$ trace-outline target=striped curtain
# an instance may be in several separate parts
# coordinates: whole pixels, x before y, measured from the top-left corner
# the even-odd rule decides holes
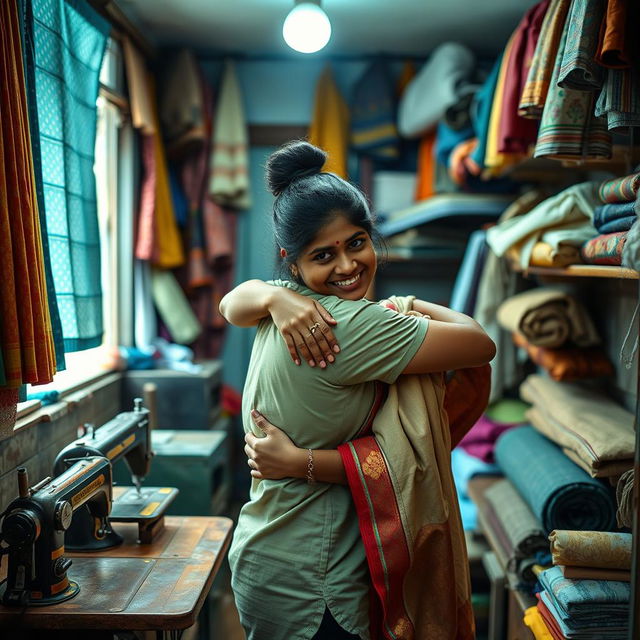
[[[103,329],[100,266],[100,247],[96,200],[96,183],[93,171],[97,113],[98,78],[110,25],[94,11],[88,3],[81,0],[32,0],[36,103],[44,205],[52,272],[64,340],[64,351],[73,351],[95,347],[101,343]]]

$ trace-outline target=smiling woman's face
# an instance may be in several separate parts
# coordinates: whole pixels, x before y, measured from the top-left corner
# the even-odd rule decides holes
[[[342,215],[337,215],[333,220],[322,228],[311,243],[303,250],[295,264],[299,276],[308,288],[318,293],[337,296],[344,299],[357,300],[364,297],[375,275],[377,263],[376,254],[370,237],[364,228],[352,224]]]

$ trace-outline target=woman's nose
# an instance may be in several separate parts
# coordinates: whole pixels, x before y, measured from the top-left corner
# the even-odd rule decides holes
[[[353,270],[355,266],[355,260],[354,260],[346,254],[341,254],[338,258],[337,270],[342,274],[349,275]]]

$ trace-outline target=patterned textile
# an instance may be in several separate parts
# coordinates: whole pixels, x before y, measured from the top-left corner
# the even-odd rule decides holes
[[[374,61],[365,71],[355,85],[351,109],[351,147],[359,153],[368,155],[383,160],[397,158],[399,154],[399,138],[396,125],[396,93],[392,78],[386,64],[382,61]]]
[[[0,441],[7,438],[12,435],[17,415],[17,404],[19,400],[19,392],[18,388],[9,388],[4,386],[0,388]]]
[[[328,65],[321,74],[316,87],[313,114],[308,136],[309,142],[327,152],[328,157],[322,171],[334,173],[343,178],[347,179],[347,160],[349,133],[349,113],[348,108],[341,95],[333,77],[331,69]]]
[[[567,381],[610,376],[614,373],[613,365],[603,349],[599,347],[583,348],[562,348],[550,349],[531,345],[521,334],[513,333],[513,339],[515,344],[526,350],[527,354],[532,361],[547,371],[550,377],[556,381]],[[530,413],[529,418],[533,423]]]
[[[55,350],[47,296],[47,288],[34,169],[30,140],[29,119],[17,3],[2,3],[0,7],[0,274],[1,319],[0,324],[0,384],[10,389],[2,389],[1,410],[5,422],[12,425],[15,420],[15,404],[18,400],[18,387],[24,383],[41,384],[50,382],[55,372]]]
[[[632,534],[611,532],[554,530],[550,533],[549,538],[553,562],[556,565],[560,565],[629,570],[631,566],[632,556]]]
[[[609,158],[611,154],[611,139],[606,127],[606,120],[593,117],[593,107],[594,97],[592,92],[576,91],[558,86],[560,64],[566,48],[569,21],[564,27],[542,116],[534,156],[580,160],[587,158]]]
[[[241,92],[234,64],[231,60],[226,60],[216,109],[215,120],[212,132],[209,184],[209,192],[213,200],[220,205],[236,209],[245,210],[251,207],[249,168],[249,140]]]
[[[19,6],[21,30],[27,105],[30,133],[30,139],[36,186],[37,205],[38,209],[47,289],[47,298],[55,348],[57,372],[66,369],[64,350],[64,341],[53,277],[45,213],[40,146],[40,137],[38,121],[35,74],[35,51],[34,34],[33,3],[28,0],[19,0]],[[0,384],[3,376],[0,375]]]
[[[38,0],[34,2],[35,77],[45,208],[53,277],[63,331],[65,351],[74,351],[99,346],[102,336],[102,308],[100,270],[100,251],[96,205],[96,190],[93,169],[97,111],[98,78],[110,25],[86,3],[75,0]]]
[[[498,309],[497,318],[502,327],[512,333],[516,332],[521,333],[530,344],[541,347],[554,348],[560,347],[569,342],[582,347],[592,346],[601,342],[588,313],[577,299],[556,288],[550,287],[539,287],[515,295],[504,301]]]
[[[518,560],[522,558],[534,556],[538,551],[548,552],[549,546],[547,538],[539,521],[508,479],[504,479],[497,482],[485,491],[485,497],[503,524],[504,530],[513,551],[513,559]]]
[[[542,616],[535,605],[525,610],[524,615],[524,622],[530,629],[536,640],[554,640],[554,638],[551,634]]]
[[[609,398],[593,389],[587,389],[576,384],[555,382],[542,375],[530,375],[520,386],[520,396],[534,405],[527,414],[539,431],[562,447],[566,455],[594,476],[605,477],[617,476],[632,466],[634,453],[634,416]]]
[[[627,232],[616,232],[597,236],[584,244],[581,250],[581,255],[584,262],[590,264],[613,265],[621,265],[623,248],[626,240]]]
[[[630,175],[605,181],[600,186],[598,190],[598,195],[603,203],[610,203],[632,201],[636,199],[640,185],[640,173],[635,173]]]
[[[604,73],[601,67],[595,62],[594,57],[598,44],[599,30],[605,8],[605,0],[573,0],[567,20],[569,24],[566,44],[563,54],[557,83],[563,88],[581,91],[590,91],[600,89],[602,85]]]
[[[607,7],[605,17],[601,29],[595,61],[604,67],[615,68],[625,68],[630,66],[631,58],[629,49],[630,39],[627,33],[627,17],[630,4],[627,0],[607,0]]]
[[[541,26],[551,0],[543,0],[529,9],[525,14],[514,33],[514,41],[507,65],[505,76],[502,112],[498,127],[498,151],[502,153],[509,153],[528,154],[530,146],[534,144],[537,136],[537,122],[522,117],[518,112],[518,107],[540,33]]]
[[[502,435],[497,442],[495,453],[497,462],[547,531],[560,528],[569,529],[609,530],[613,527],[615,511],[611,494],[607,487],[591,477],[566,457],[558,447],[529,426],[515,428]]]
[[[540,119],[545,105],[560,41],[567,14],[571,3],[570,0],[552,0],[543,21],[525,84],[523,88],[518,109],[519,115],[526,118]]]
[[[628,69],[609,69],[606,75],[606,80],[595,106],[595,116],[602,116],[606,121],[609,130],[620,128],[635,127],[640,127],[640,71],[635,67]]]
[[[617,484],[616,491],[616,497],[618,505],[616,515],[618,526],[631,528],[633,517],[633,493],[635,471],[631,469],[622,474]]]
[[[474,638],[474,625],[470,599],[470,585],[465,543],[450,465],[451,442],[448,430],[457,431],[454,421],[450,425],[442,409],[446,391],[441,374],[429,374],[418,376],[404,376],[391,386],[386,400],[373,421],[372,432],[338,447],[341,455],[357,512],[373,585],[381,606],[371,608],[380,611],[382,619],[372,621],[372,638],[390,637],[419,638],[430,636],[463,640]],[[412,297],[390,299],[396,309],[405,313],[411,309]],[[424,581],[424,566],[429,566],[431,580]],[[481,368],[480,377],[488,379],[488,368]]]

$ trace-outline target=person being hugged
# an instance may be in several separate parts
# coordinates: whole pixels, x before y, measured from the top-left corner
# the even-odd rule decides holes
[[[381,305],[365,299],[377,269],[375,222],[363,194],[354,186],[336,175],[322,171],[327,154],[305,141],[294,141],[273,153],[267,163],[267,182],[275,197],[272,214],[274,237],[285,278],[269,282],[250,280],[239,285],[222,299],[219,310],[230,323],[241,327],[258,326],[241,403],[252,482],[250,497],[240,513],[229,556],[234,594],[241,621],[249,640],[365,639],[383,637],[383,631],[370,620],[371,578],[356,512],[339,448],[369,433],[374,416],[384,400],[385,389],[404,374],[426,374],[486,365],[496,353],[493,342],[472,318],[435,304],[413,298],[413,313],[398,313],[393,304]],[[403,637],[401,624],[391,637]]]

